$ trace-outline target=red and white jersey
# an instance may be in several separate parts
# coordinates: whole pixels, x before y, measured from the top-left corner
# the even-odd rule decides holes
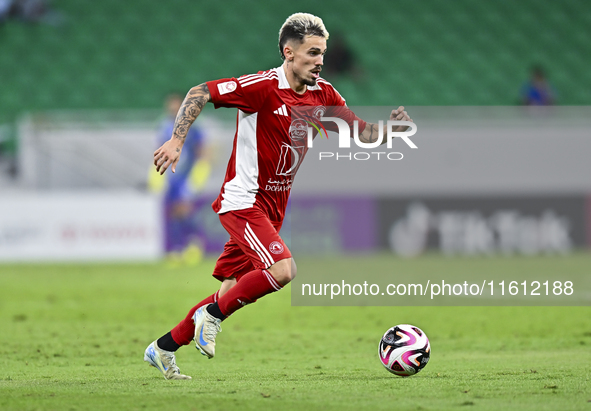
[[[282,221],[295,174],[307,150],[301,147],[294,147],[293,133],[302,133],[302,128],[297,119],[292,120],[292,107],[300,106],[325,108],[331,106],[343,106],[340,117],[351,126],[356,119],[359,123],[359,130],[363,130],[367,124],[346,107],[345,101],[332,85],[320,77],[315,86],[308,86],[306,93],[298,94],[290,88],[283,67],[278,68],[250,75],[207,82],[214,108],[227,107],[238,107],[237,125],[232,154],[228,164],[224,182],[220,194],[212,205],[214,211],[220,214],[230,211],[256,207],[268,216],[271,221]]]

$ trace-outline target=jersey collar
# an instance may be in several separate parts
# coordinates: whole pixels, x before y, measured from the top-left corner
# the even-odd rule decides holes
[[[283,66],[280,66],[274,69],[277,73],[279,82],[278,83],[278,88],[281,89],[286,89],[290,88],[290,86],[287,80],[285,72],[283,68]],[[308,85],[307,90],[322,90],[318,82],[318,80],[315,86],[309,86]]]

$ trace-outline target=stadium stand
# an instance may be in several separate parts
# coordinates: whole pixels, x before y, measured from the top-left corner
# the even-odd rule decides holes
[[[260,3],[252,0],[240,1],[145,0],[139,1],[104,0],[97,2],[55,0],[52,6],[64,14],[65,22],[58,26],[9,21],[0,26],[0,76],[1,80],[0,123],[11,121],[26,110],[106,108],[158,108],[163,96],[171,90],[184,90],[204,80],[239,75],[279,65],[276,34],[284,18],[296,11],[308,11],[322,16],[329,29],[344,33],[366,75],[360,80],[341,78],[333,81],[352,105],[510,105],[518,103],[519,90],[532,64],[542,64],[558,93],[558,104],[580,105],[591,104],[591,65],[591,3],[581,0],[565,0],[558,2],[527,0],[474,1],[470,0],[426,0],[414,2],[368,0],[363,2],[347,0],[338,3],[303,0],[296,4],[277,0]]]

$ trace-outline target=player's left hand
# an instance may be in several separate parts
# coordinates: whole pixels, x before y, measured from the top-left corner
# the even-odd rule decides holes
[[[413,122],[413,121],[408,114],[404,109],[404,106],[401,106],[396,109],[392,111],[390,116],[390,120],[401,121],[408,121]],[[395,128],[394,127],[393,131],[398,132],[406,131],[408,128],[407,126],[399,126]]]

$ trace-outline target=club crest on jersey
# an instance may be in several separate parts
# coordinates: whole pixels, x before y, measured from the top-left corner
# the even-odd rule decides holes
[[[313,116],[318,120],[319,120],[323,117],[326,112],[326,107],[322,106],[318,106],[314,108]]]
[[[274,241],[269,245],[269,249],[271,253],[275,254],[279,254],[283,253],[284,249],[283,245],[279,242],[278,241]]]
[[[217,84],[218,90],[220,95],[226,94],[235,91],[237,86],[236,82],[232,81],[231,81],[226,82]]]

